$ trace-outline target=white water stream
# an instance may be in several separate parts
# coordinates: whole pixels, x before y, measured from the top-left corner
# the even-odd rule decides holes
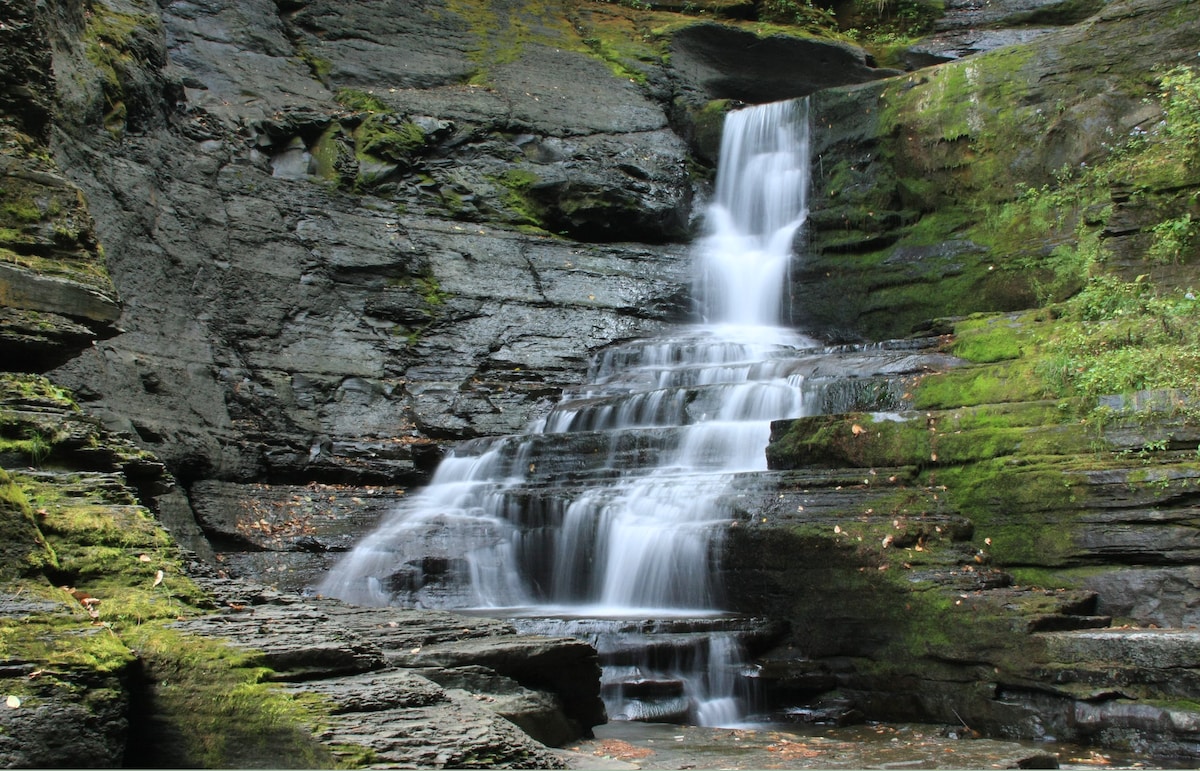
[[[796,373],[797,354],[817,348],[816,342],[781,327],[794,240],[805,222],[809,173],[807,101],[796,100],[744,109],[727,115],[715,196],[706,214],[707,231],[696,247],[697,281],[702,323],[672,338],[638,341],[606,350],[594,361],[587,386],[567,392],[554,410],[522,436],[467,442],[442,462],[430,484],[389,516],[330,572],[319,591],[354,603],[490,610],[493,614],[581,619],[663,619],[719,616],[721,587],[714,580],[720,535],[731,515],[720,502],[733,474],[764,470],[770,420],[806,414],[805,376]],[[652,706],[622,692],[621,682],[646,682],[654,665],[628,656],[610,667],[609,710],[613,717],[686,719],[715,726],[738,720],[732,673],[741,655],[733,635],[703,631],[701,651],[682,657],[688,663],[665,665],[682,689]],[[610,647],[625,645],[629,634],[588,620],[538,626],[545,631],[574,633]]]

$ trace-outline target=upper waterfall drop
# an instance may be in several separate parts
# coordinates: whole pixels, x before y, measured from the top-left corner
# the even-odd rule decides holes
[[[781,324],[794,242],[806,221],[810,167],[808,99],[801,99],[756,106],[729,113],[726,117],[714,198],[706,210],[706,233],[698,245],[699,268],[697,293],[702,303],[701,315],[707,323],[751,327],[768,327]]]

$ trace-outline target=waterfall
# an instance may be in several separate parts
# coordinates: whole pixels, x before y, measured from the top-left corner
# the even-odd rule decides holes
[[[695,248],[701,323],[672,337],[626,343],[601,352],[592,364],[587,385],[564,393],[560,404],[523,435],[472,441],[459,446],[439,467],[429,486],[406,501],[334,567],[319,590],[351,602],[488,610],[495,615],[556,620],[527,621],[528,628],[585,637],[613,654],[605,669],[611,715],[636,719],[681,719],[722,725],[737,720],[735,672],[742,662],[737,638],[717,621],[703,622],[671,663],[632,654],[632,641],[666,619],[717,619],[724,614],[715,561],[731,514],[722,498],[733,475],[764,470],[770,420],[804,415],[811,388],[797,366],[799,352],[815,350],[817,344],[780,326],[793,243],[805,220],[808,177],[807,101],[798,100],[747,108],[727,115],[715,195],[706,215],[706,232]],[[639,696],[652,681],[660,698]]]
[[[723,130],[715,197],[707,212],[708,233],[700,245],[701,282],[698,293],[702,300],[705,318],[716,323],[765,328],[779,323],[794,239],[807,217],[807,198],[810,173],[807,100],[772,103],[729,113]]]

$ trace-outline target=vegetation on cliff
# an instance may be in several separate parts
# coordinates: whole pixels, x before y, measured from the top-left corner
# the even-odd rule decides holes
[[[3,528],[3,568],[0,574],[0,658],[7,662],[5,733],[26,744],[25,761],[65,765],[119,764],[144,762],[219,767],[250,764],[332,765],[328,752],[312,738],[311,729],[329,709],[315,700],[299,701],[279,688],[257,654],[180,633],[171,627],[177,620],[215,612],[213,600],[188,577],[193,566],[138,498],[130,478],[140,479],[143,485],[164,484],[161,468],[145,453],[105,433],[76,406],[70,395],[38,375],[0,375],[0,524]],[[55,729],[89,735],[64,745],[57,756],[33,737],[23,715],[58,724]],[[92,756],[70,754],[90,745]],[[116,725],[128,725],[127,734],[113,731]],[[71,710],[79,702],[82,715]]]
[[[1011,306],[1011,313],[978,313],[917,325],[917,334],[934,335],[963,364],[907,383],[910,411],[808,418],[778,425],[767,455],[774,469],[860,469],[863,504],[840,511],[836,526],[824,521],[794,525],[788,538],[834,543],[848,558],[818,583],[864,582],[869,611],[849,613],[851,630],[865,618],[888,618],[892,633],[865,638],[803,634],[801,643],[819,651],[856,650],[863,659],[841,687],[875,710],[889,710],[879,682],[912,678],[915,664],[935,684],[914,700],[932,717],[1030,732],[1079,730],[1046,701],[1034,721],[1018,707],[1025,691],[1088,701],[1090,710],[1141,711],[1136,730],[1103,741],[1151,752],[1184,752],[1188,740],[1153,727],[1158,719],[1187,724],[1196,709],[1159,673],[1113,655],[1108,674],[1083,662],[1067,666],[1053,657],[1082,640],[1115,640],[1129,629],[1188,626],[1190,610],[1173,598],[1176,571],[1195,564],[1189,504],[1200,484],[1200,272],[1196,219],[1200,212],[1200,84],[1194,64],[1176,64],[1119,80],[1126,92],[1099,108],[1087,93],[1064,98],[1054,118],[1020,86],[1037,49],[1013,48],[890,84],[880,94],[879,134],[889,170],[882,189],[861,187],[865,176],[850,160],[827,175],[831,202],[845,195],[891,214],[890,224],[869,223],[841,243],[883,247],[848,258],[892,269],[923,245],[960,244],[939,254],[955,264],[953,276],[934,281],[932,301],[946,308]],[[904,312],[912,286],[890,285],[886,278],[870,287],[872,302]],[[950,685],[976,664],[1005,696]],[[1083,114],[1117,127],[1066,140]],[[1110,635],[1034,635],[1109,626],[1122,625]],[[925,525],[917,543],[901,541],[915,521]],[[1047,168],[1045,152],[1059,142],[1051,154],[1073,161]],[[838,235],[831,230],[818,242],[834,254]],[[945,518],[963,517],[970,528],[948,531]],[[1121,680],[1117,694],[1100,693],[1112,677]]]

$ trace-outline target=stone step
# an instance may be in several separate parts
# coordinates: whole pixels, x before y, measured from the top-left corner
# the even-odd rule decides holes
[[[606,697],[621,695],[626,698],[649,699],[675,698],[684,694],[685,684],[681,679],[654,674],[646,675],[639,667],[627,666],[604,667],[601,680],[601,694]]]
[[[1100,629],[1044,632],[1034,636],[1044,647],[1045,660],[1055,663],[1039,674],[1065,690],[1093,695],[1110,691],[1127,698],[1176,698],[1194,701],[1196,693],[1200,693],[1200,630],[1183,629],[1108,628]]]

